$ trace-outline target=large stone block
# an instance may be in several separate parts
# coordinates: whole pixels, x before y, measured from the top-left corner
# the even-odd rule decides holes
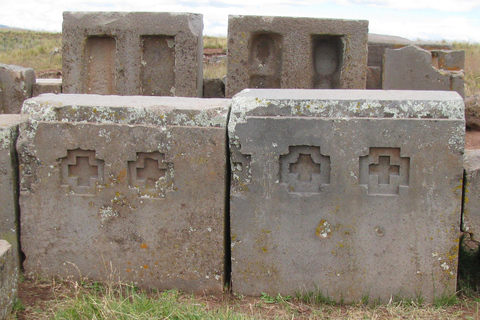
[[[246,88],[279,88],[366,89],[367,42],[368,21],[358,20],[342,20],[307,18],[252,16],[229,16],[228,37],[228,66],[226,96],[230,97]]]
[[[299,291],[319,291],[339,301],[354,301],[366,296],[386,302],[393,296],[410,298],[423,297],[430,301],[445,294],[453,294],[456,289],[460,213],[461,209],[464,137],[464,106],[461,97],[451,92],[338,90],[245,90],[233,98],[231,114],[228,127],[232,170],[231,199],[232,291],[248,295],[257,295],[261,293],[291,295]]]
[[[5,319],[11,311],[15,301],[17,299],[18,285],[18,267],[15,261],[13,250],[10,244],[5,240],[0,240],[0,319]]]
[[[463,71],[454,71],[435,68],[432,62],[432,53],[415,46],[409,46],[399,49],[386,49],[384,57],[384,63],[382,71],[382,88],[389,90],[428,90],[457,91],[463,98],[464,94],[464,76]],[[439,66],[450,65],[455,64],[442,59],[442,64],[437,60]]]
[[[18,234],[19,224],[18,191],[18,163],[16,151],[16,142],[18,134],[18,127],[22,120],[21,115],[0,115],[0,197],[1,201],[0,214],[0,238],[9,242],[11,246],[11,251],[17,267],[20,267],[20,259]]]
[[[63,33],[63,93],[78,93],[165,96],[202,97],[203,62],[203,18],[201,14],[179,13],[135,12],[64,12]]]
[[[30,98],[32,95],[32,87],[35,82],[35,74],[33,69],[29,68],[24,68],[19,66],[0,64],[0,113],[9,114],[19,114],[24,100]]]
[[[190,291],[222,292],[224,248],[224,228],[226,168],[226,122],[228,100],[160,97],[77,95],[52,95],[47,94],[25,102],[23,113],[30,115],[29,123],[21,127],[18,145],[20,165],[21,242],[26,258],[24,265],[26,274],[87,276],[92,279],[104,279],[113,274],[144,287],[173,288]]]

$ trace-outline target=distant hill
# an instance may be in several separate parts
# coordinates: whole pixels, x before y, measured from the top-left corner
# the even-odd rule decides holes
[[[0,29],[16,30],[27,30],[25,29],[20,28],[5,26],[7,25],[0,25]]]

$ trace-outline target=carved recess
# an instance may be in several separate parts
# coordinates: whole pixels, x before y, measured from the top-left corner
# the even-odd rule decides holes
[[[67,151],[67,157],[60,159],[60,169],[61,173],[62,187],[66,188],[68,193],[75,194],[95,194],[96,186],[103,183],[103,175],[104,161],[95,158],[95,151],[91,150],[86,150],[76,149]]]
[[[250,165],[251,161],[251,155],[247,154],[242,154],[239,147],[235,145],[231,145],[230,148],[231,158],[230,156],[231,166],[231,174],[232,178],[231,183],[233,189],[239,191],[246,190],[246,184],[250,183],[252,178]]]
[[[409,157],[401,157],[400,148],[369,148],[369,154],[360,158],[359,164],[360,168],[360,185],[364,187],[368,190],[368,194],[373,195],[398,195],[400,187],[408,187],[409,183],[410,159]]]
[[[280,156],[280,182],[287,185],[287,188],[290,193],[320,193],[322,189],[322,186],[330,184],[330,157],[321,154],[320,147],[312,146],[290,146],[288,154]]]
[[[282,56],[282,37],[280,34],[270,33],[259,33],[252,36],[249,48],[250,48],[248,61],[250,74],[249,88],[281,88]]]
[[[128,163],[129,181],[130,187],[136,189],[140,198],[163,198],[168,190],[174,190],[173,173],[173,163],[165,162],[165,153],[153,152],[147,153],[139,152],[137,154],[136,161],[129,161]]]

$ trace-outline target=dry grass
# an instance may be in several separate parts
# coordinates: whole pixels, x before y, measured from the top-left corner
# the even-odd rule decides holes
[[[225,53],[227,49],[227,38],[225,37],[217,37],[205,36],[203,37],[204,47],[206,49],[222,49]]]
[[[0,29],[0,63],[18,65],[24,67],[29,67],[39,71],[54,70],[61,69],[62,59],[61,54],[53,54],[55,48],[60,49],[62,44],[62,37],[61,33],[38,32],[18,30]]]
[[[455,50],[465,50],[465,92],[466,96],[480,93],[480,44],[475,43],[475,44],[463,42],[456,42],[452,45],[454,45]]]

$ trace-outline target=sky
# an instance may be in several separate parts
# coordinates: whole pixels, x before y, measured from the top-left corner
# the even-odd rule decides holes
[[[204,20],[204,35],[227,36],[228,15],[247,15],[282,16],[369,20],[369,32],[373,33],[393,35],[415,40],[440,41],[457,41],[480,42],[480,0],[196,0],[192,1],[182,0],[44,0],[0,0],[0,25],[27,29],[60,32],[62,24],[62,11],[137,11],[202,13]]]

